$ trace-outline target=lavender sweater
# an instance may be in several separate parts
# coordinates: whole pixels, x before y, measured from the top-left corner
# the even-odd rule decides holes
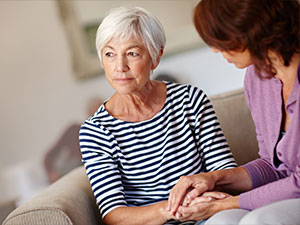
[[[282,84],[280,80],[275,78],[267,79],[260,79],[256,74],[253,66],[249,66],[246,73],[244,84],[246,99],[252,115],[256,128],[259,151],[260,158],[249,163],[243,166],[249,173],[252,181],[253,189],[240,195],[239,200],[240,208],[251,210],[276,201],[293,198],[300,198],[300,63],[298,69],[298,73],[291,93],[286,104],[286,108],[291,120],[289,127],[282,139],[278,142],[280,132],[282,116],[282,108],[283,102],[281,93],[282,89]],[[275,147],[278,159],[282,162],[278,167],[274,164],[274,157]]]

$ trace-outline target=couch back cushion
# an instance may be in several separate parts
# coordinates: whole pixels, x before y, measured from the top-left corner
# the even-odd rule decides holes
[[[239,90],[232,91],[214,96],[210,97],[210,99],[213,105],[225,136],[236,161],[240,165],[244,164],[258,157],[258,144],[257,144],[255,128],[249,109],[246,103],[243,89],[237,89]]]

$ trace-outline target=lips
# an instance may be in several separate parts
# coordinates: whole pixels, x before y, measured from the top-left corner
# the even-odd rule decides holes
[[[124,83],[127,82],[131,81],[133,79],[131,78],[127,77],[129,78],[118,78],[114,79],[115,81]]]

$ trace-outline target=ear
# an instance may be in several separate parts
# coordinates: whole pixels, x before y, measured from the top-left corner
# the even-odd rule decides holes
[[[158,65],[163,54],[164,49],[162,47],[159,52],[159,54],[154,65],[153,63],[151,68],[153,71],[156,67],[157,68]]]

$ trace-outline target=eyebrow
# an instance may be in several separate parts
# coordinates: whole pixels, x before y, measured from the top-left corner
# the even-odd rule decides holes
[[[138,48],[141,49],[143,48],[138,45],[133,45],[128,47],[127,46],[126,50],[134,48]],[[115,50],[114,47],[110,46],[111,45],[108,45],[104,46],[103,50],[105,48],[109,48],[113,50]]]

